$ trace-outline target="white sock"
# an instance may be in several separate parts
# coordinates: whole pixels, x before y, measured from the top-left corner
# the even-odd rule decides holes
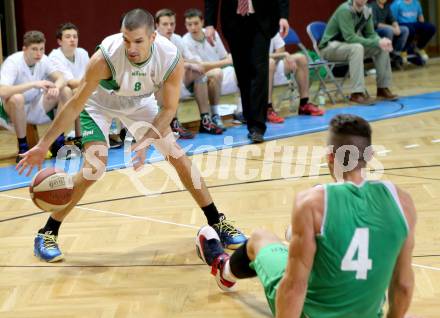
[[[213,115],[216,114],[218,115],[219,114],[218,109],[218,105],[212,105],[211,107],[211,111]]]
[[[226,264],[224,265],[223,274],[223,278],[227,280],[228,281],[232,282],[236,282],[237,280],[237,279],[233,274],[231,271],[230,264],[230,260],[227,260]]]

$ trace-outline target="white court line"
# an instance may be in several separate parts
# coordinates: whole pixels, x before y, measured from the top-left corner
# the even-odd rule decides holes
[[[135,219],[140,219],[158,223],[166,224],[195,229],[196,229],[200,228],[197,226],[184,224],[167,221],[165,221],[158,219],[142,216],[137,216],[124,213],[117,212],[113,212],[109,211],[96,209],[83,207],[81,206],[76,206],[75,208],[84,210],[92,212],[97,212],[105,214],[120,216],[123,216]]]
[[[377,151],[376,153],[380,155],[385,154],[392,152],[392,150],[386,149],[385,150]]]
[[[412,265],[415,267],[419,267],[420,268],[432,270],[436,271],[440,271],[440,268],[436,267],[429,266],[416,264],[413,263]]]
[[[0,196],[3,197],[9,198],[22,200],[31,201],[31,199],[30,198],[26,198],[14,196],[5,194],[1,194],[0,192]]]
[[[198,229],[199,227],[198,226],[179,223],[172,222],[144,216],[137,216],[119,212],[113,212],[109,211],[90,208],[79,206],[75,206],[76,209],[79,209],[91,212],[95,212],[112,215],[129,217],[129,218],[145,220],[157,223],[173,225],[181,227],[184,227],[194,229]],[[31,201],[31,199],[9,195],[4,194],[0,194],[1,197],[3,197],[22,200]]]
[[[440,139],[435,139],[430,142],[434,143],[440,143]]]
[[[406,145],[403,147],[407,149],[416,148],[420,146],[421,145],[417,144],[412,144],[408,145]]]

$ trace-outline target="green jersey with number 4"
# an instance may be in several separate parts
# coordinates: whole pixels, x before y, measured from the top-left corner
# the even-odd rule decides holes
[[[332,318],[366,318],[381,317],[385,293],[389,284],[397,258],[408,234],[408,225],[394,186],[390,181],[365,181],[360,186],[349,182],[329,184],[325,186],[325,208],[320,235],[316,237],[317,250],[309,280],[307,293],[303,310],[303,316],[307,317]]]

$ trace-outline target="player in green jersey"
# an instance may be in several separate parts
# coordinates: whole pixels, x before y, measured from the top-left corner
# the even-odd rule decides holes
[[[333,178],[340,182],[317,186],[297,194],[292,217],[292,236],[289,247],[285,246],[277,236],[264,230],[255,231],[246,244],[230,255],[225,253],[215,231],[207,225],[199,231],[196,242],[198,254],[212,268],[211,273],[216,277],[218,285],[224,290],[230,290],[238,279],[258,276],[263,285],[270,308],[277,318],[291,317],[328,318],[365,318],[382,317],[382,309],[387,288],[389,308],[387,318],[404,317],[410,304],[414,283],[414,276],[411,265],[416,218],[415,207],[409,195],[388,181],[369,181],[364,178],[363,169],[372,155],[370,124],[362,118],[352,115],[337,115],[330,121],[328,144],[332,146],[327,157],[329,168]]]

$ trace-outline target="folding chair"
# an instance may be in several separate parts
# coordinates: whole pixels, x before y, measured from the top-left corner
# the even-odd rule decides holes
[[[345,100],[343,101],[348,101],[347,96],[344,95],[342,88],[342,86],[348,73],[346,73],[341,83],[336,79],[333,73],[335,67],[343,66],[347,66],[349,64],[342,62],[334,62],[328,61],[322,58],[319,48],[319,43],[323,36],[326,27],[326,23],[317,21],[319,22],[311,22],[307,27],[307,32],[312,42],[313,47],[315,52],[320,59],[315,62],[320,62],[324,63],[323,67],[325,68],[326,72],[326,76],[323,78],[319,72],[316,73],[320,81],[320,85],[314,97],[315,99],[321,89],[327,95],[333,104],[335,104],[335,101],[331,93],[335,91],[335,95],[339,95]],[[330,83],[334,84],[335,88],[333,89],[328,89],[326,83]]]

